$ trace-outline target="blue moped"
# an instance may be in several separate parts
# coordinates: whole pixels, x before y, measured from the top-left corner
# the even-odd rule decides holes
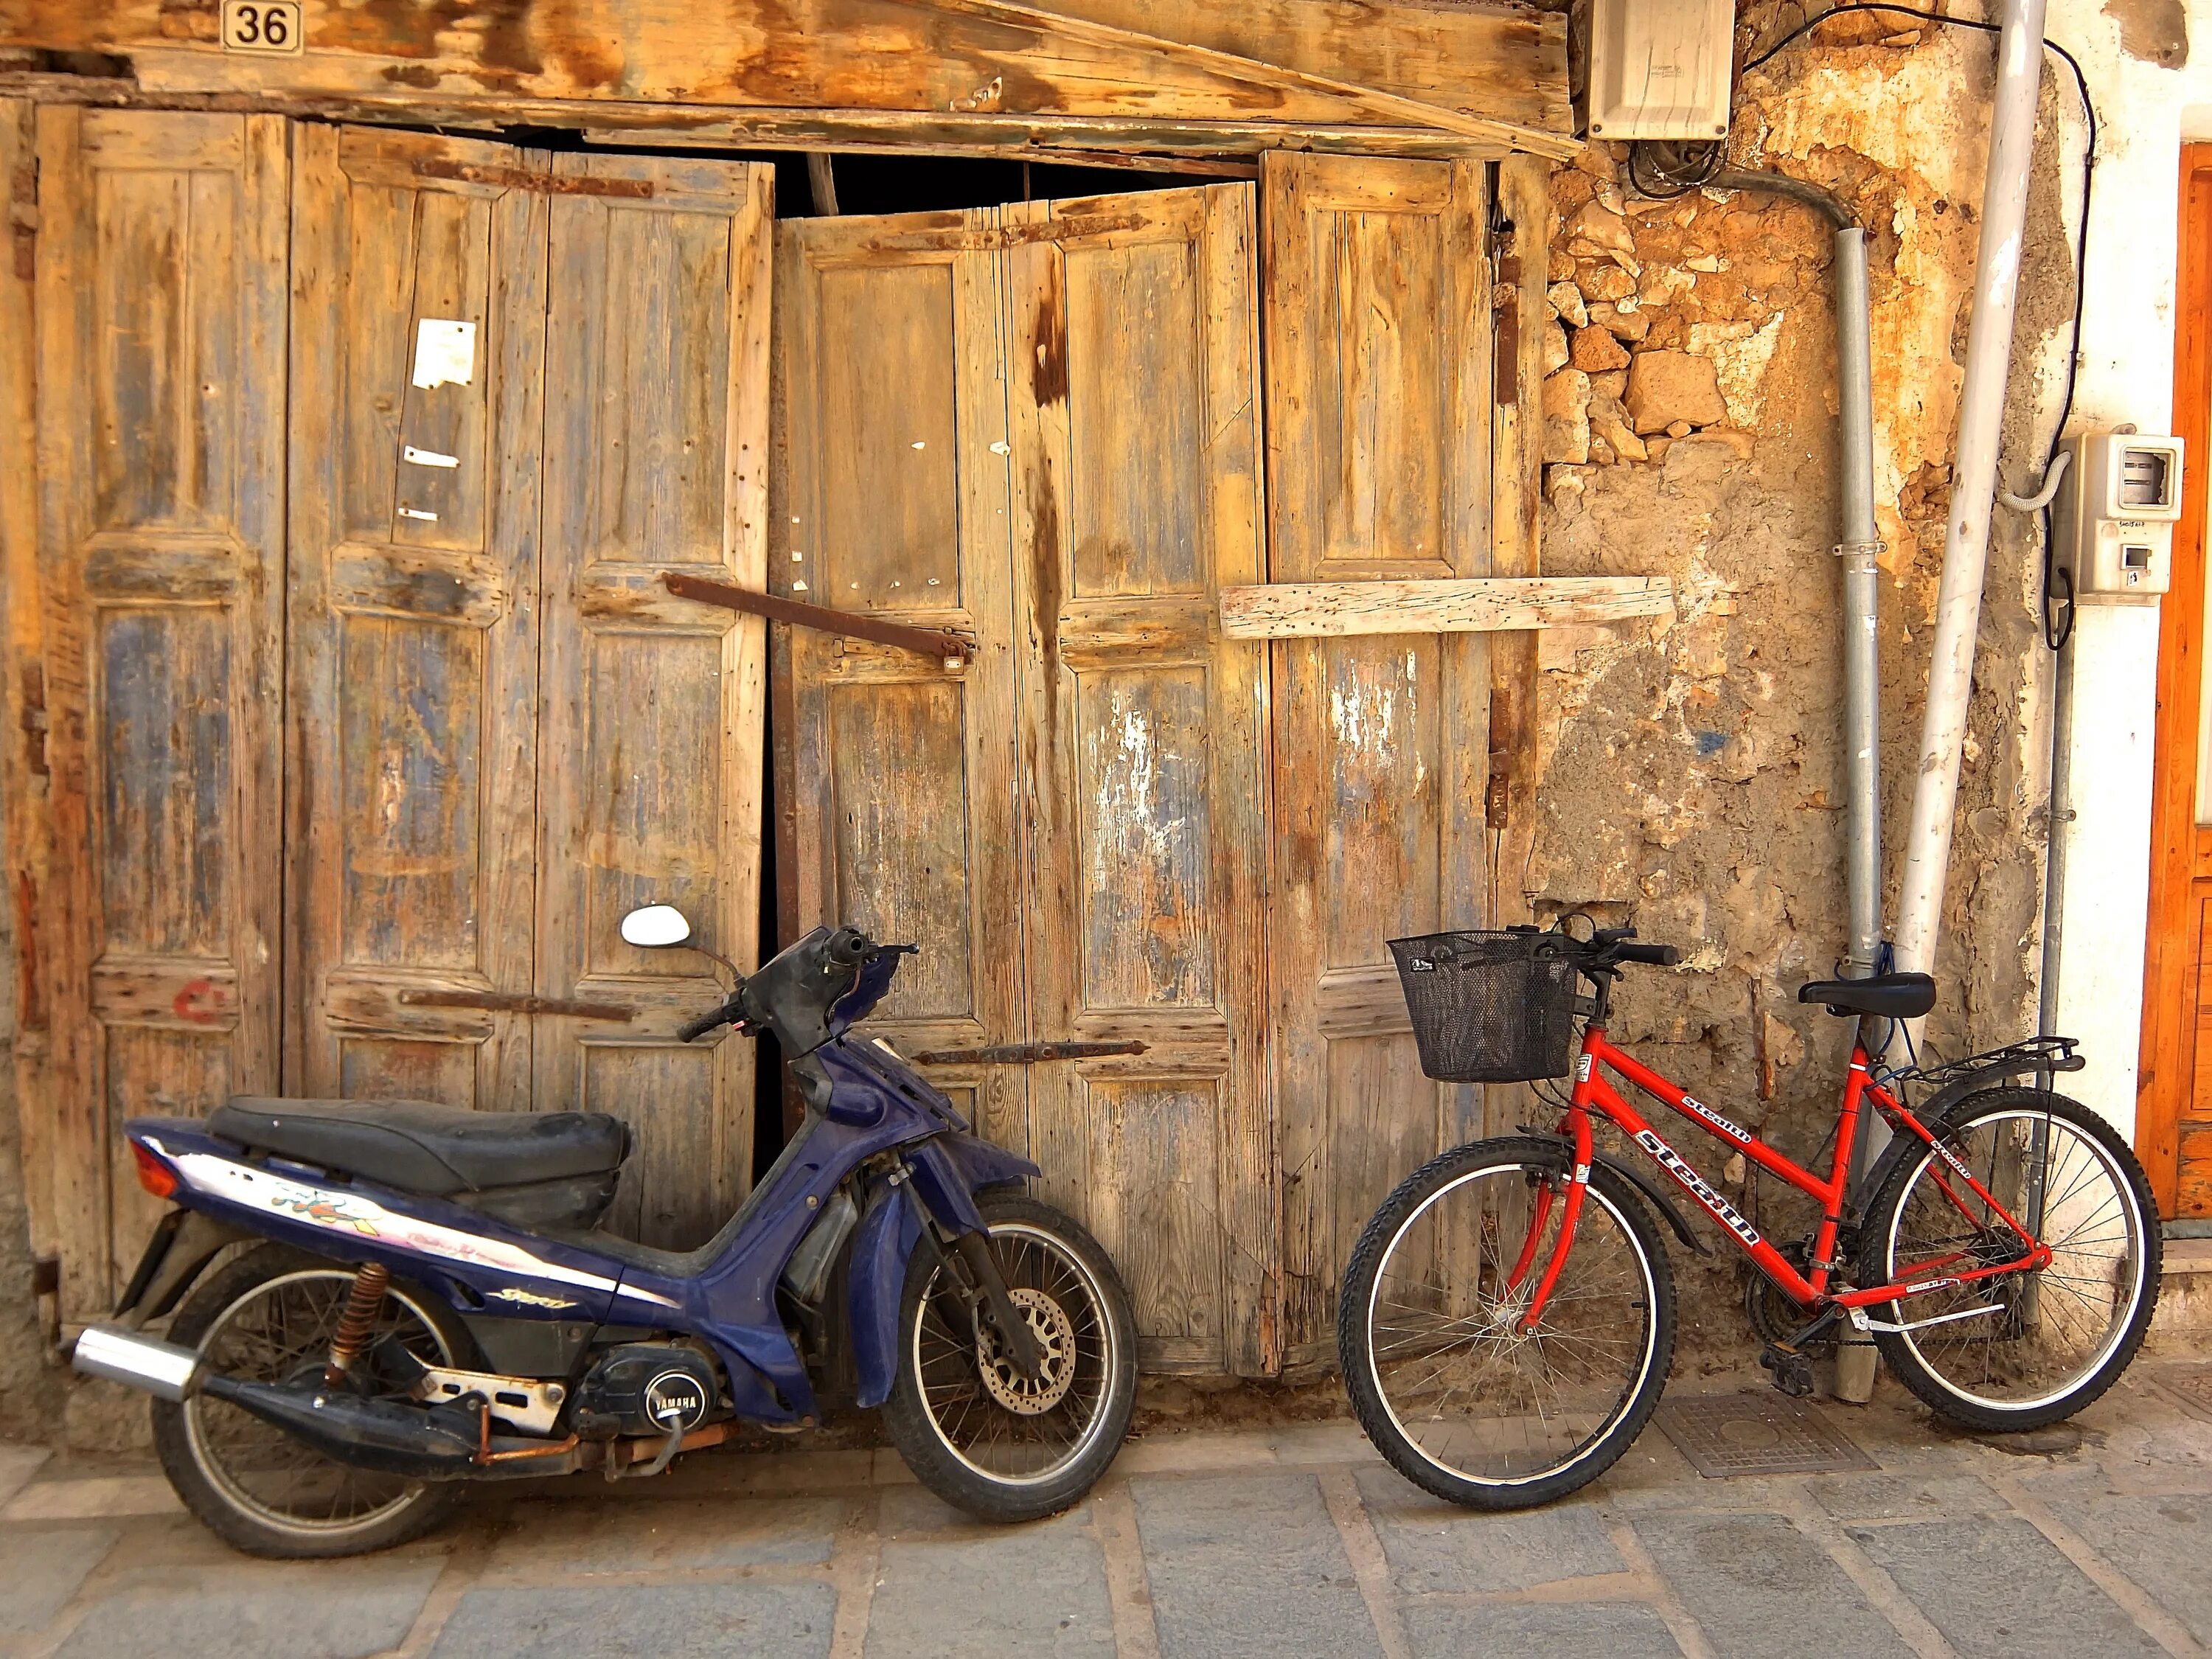
[[[1062,1510],[1086,1492],[1119,1450],[1133,1406],[1136,1343],[1128,1300],[1110,1261],[1079,1224],[1021,1190],[1036,1166],[975,1136],[951,1102],[880,1041],[851,1032],[886,994],[904,952],[848,928],[819,928],[780,953],[680,1034],[689,1042],[724,1024],[777,1036],[806,1103],[804,1125],[738,1211],[708,1243],[688,1255],[651,1249],[599,1231],[629,1146],[623,1122],[605,1114],[478,1112],[412,1101],[233,1098],[203,1119],[138,1118],[125,1127],[142,1185],[175,1205],[160,1224],[111,1322],[86,1330],[73,1350],[76,1368],[151,1392],[158,1454],[180,1498],[205,1525],[242,1551],[276,1557],[338,1556],[390,1547],[433,1527],[476,1481],[597,1471],[610,1480],[653,1474],[747,1424],[789,1431],[816,1425],[825,1399],[884,1407],[890,1435],[919,1479],[948,1502],[990,1521],[1026,1520]],[[623,919],[623,938],[646,948],[688,945],[691,927],[672,906],[650,906]]]

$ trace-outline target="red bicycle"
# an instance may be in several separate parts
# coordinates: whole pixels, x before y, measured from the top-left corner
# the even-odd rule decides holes
[[[2044,1086],[2014,1086],[2014,1078],[2080,1067],[2070,1039],[2038,1039],[1936,1069],[1876,1072],[1884,1024],[1924,1015],[1936,1000],[1932,978],[1903,972],[1806,984],[1798,998],[1858,1020],[1826,1174],[1804,1168],[1612,1043],[1606,1032],[1613,984],[1626,964],[1675,965],[1679,954],[1620,928],[1579,938],[1563,931],[1454,933],[1393,941],[1426,1073],[1443,1081],[1533,1081],[1561,1110],[1554,1130],[1482,1140],[1446,1151],[1401,1183],[1370,1220],[1354,1249],[1340,1291],[1338,1341],[1347,1389],[1366,1434],[1400,1472],[1435,1495],[1475,1508],[1516,1509],[1548,1502],[1596,1478],[1632,1444],[1659,1401],[1674,1348],[1675,1290],[1654,1208],[1687,1246],[1708,1255],[1655,1177],[1595,1143],[1595,1120],[1612,1124],[1721,1225],[1803,1321],[1761,1356],[1785,1392],[1810,1391],[1809,1348],[1847,1324],[1870,1335],[1896,1376],[1938,1413],[1978,1430],[2024,1430],[2072,1415],[2109,1388],[2136,1353],[2156,1304],[2161,1243],[2147,1179],[2129,1146],[2099,1115]],[[1604,1074],[1608,1070],[1818,1204],[1820,1219],[1808,1239],[1781,1249],[1668,1143]],[[1894,1139],[1853,1198],[1852,1150],[1869,1105],[1889,1123]],[[1577,1018],[1585,1019],[1570,1097],[1542,1086],[1565,1072]],[[1904,1103],[1907,1085],[1936,1087],[1917,1113]]]

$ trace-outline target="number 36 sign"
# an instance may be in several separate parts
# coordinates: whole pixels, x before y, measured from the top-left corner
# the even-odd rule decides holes
[[[223,0],[221,15],[222,46],[228,52],[301,56],[305,47],[301,0]]]

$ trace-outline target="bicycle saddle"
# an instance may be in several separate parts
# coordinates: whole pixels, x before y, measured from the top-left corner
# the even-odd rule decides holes
[[[1899,1019],[1918,1018],[1931,1011],[1936,1000],[1936,981],[1925,973],[1893,972],[1859,978],[1811,981],[1802,986],[1796,996],[1800,1003],[1824,1005],[1834,1015],[1863,1015]]]

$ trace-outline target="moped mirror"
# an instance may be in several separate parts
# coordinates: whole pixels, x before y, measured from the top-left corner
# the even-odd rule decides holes
[[[659,904],[637,908],[625,915],[620,925],[621,938],[629,945],[643,948],[661,948],[684,945],[692,938],[692,926],[681,911],[671,905]]]

